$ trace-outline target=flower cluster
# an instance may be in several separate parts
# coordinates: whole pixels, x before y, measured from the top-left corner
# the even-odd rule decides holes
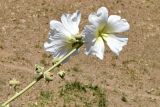
[[[116,15],[112,15],[108,16],[108,12],[107,8],[103,7],[102,7],[97,10],[97,12],[91,13],[88,18],[90,25],[86,25],[82,33],[79,32],[79,26],[81,18],[81,13],[78,11],[72,14],[63,14],[61,17],[61,22],[54,20],[53,19],[50,23],[50,29],[48,41],[44,43],[44,47],[46,51],[48,51],[52,53],[55,59],[59,59],[63,57],[73,49],[76,45],[80,43],[84,43],[86,47],[85,48],[85,54],[88,55],[94,55],[98,57],[98,58],[102,60],[104,56],[105,48],[105,43],[111,50],[111,51],[117,55],[119,55],[119,54],[123,47],[127,44],[128,40],[128,38],[118,34],[116,33],[120,33],[129,30],[129,24],[126,19],[122,19],[121,17]],[[73,55],[78,53],[78,49]]]

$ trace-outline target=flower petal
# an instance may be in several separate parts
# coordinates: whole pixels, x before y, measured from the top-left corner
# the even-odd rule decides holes
[[[120,51],[122,50],[123,46],[127,45],[128,39],[127,37],[117,36],[110,34],[106,34],[106,36],[103,36],[103,38],[106,42],[110,49],[117,55],[119,55]]]
[[[62,33],[58,33],[53,36],[50,36],[47,42],[44,43],[44,48],[47,49],[45,50],[50,52],[53,53],[59,53],[59,50],[65,50],[62,48],[66,48],[67,49],[72,47],[71,44],[70,44],[66,41],[68,41],[68,38],[64,35]]]
[[[97,12],[98,13],[92,13],[90,14],[88,19],[90,23],[96,26],[98,26],[100,23],[107,22],[108,16],[108,11],[106,7],[102,7],[98,9]]]
[[[116,33],[123,32],[129,30],[130,26],[126,19],[121,19],[121,17],[116,15],[111,15],[110,17],[109,15],[108,21],[108,25],[110,29],[113,29],[107,33]]]
[[[58,59],[63,57],[69,53],[73,48],[72,47],[72,43],[68,42],[67,42],[69,38],[68,38],[64,35],[62,33],[58,33],[53,36],[50,36],[47,42],[44,43],[44,47],[46,51],[51,52],[54,58],[58,58]],[[72,54],[74,55],[78,54],[78,51],[77,51]],[[65,60],[65,61],[62,62],[64,63],[69,60]],[[68,57],[67,59],[69,59]]]
[[[104,43],[101,37],[98,37],[95,42],[91,43],[87,43],[86,46],[86,50],[85,54],[88,55],[96,55],[99,59],[103,60],[104,53],[105,47],[104,48]]]
[[[76,11],[76,12],[71,15],[72,14],[64,14],[61,16],[61,20],[64,26],[72,35],[77,35],[75,34],[79,33],[79,25],[81,17],[81,15],[80,11]]]
[[[50,29],[52,30],[52,34],[54,32],[59,32],[64,34],[62,35],[70,36],[71,36],[71,35],[64,26],[63,24],[58,21],[54,20],[50,21]]]
[[[87,42],[93,42],[96,38],[96,27],[93,25],[86,25],[83,32],[84,34],[84,41]]]

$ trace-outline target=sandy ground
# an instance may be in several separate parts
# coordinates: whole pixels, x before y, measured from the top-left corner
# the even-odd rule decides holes
[[[64,107],[63,99],[59,95],[60,87],[61,87],[68,83],[76,81],[86,84],[91,84],[96,85],[102,89],[105,90],[107,106],[110,107],[160,107],[160,47],[160,0],[0,0],[0,77],[0,102],[2,102],[14,93],[13,88],[9,88],[8,81],[14,78],[22,82],[19,89],[21,89],[34,79],[34,65],[37,63],[42,64],[47,67],[51,66],[52,57],[43,50],[43,43],[47,40],[49,28],[49,21],[53,19],[59,20],[61,15],[64,13],[71,13],[76,10],[80,10],[82,14],[82,20],[80,25],[81,31],[86,23],[88,25],[88,15],[102,6],[106,6],[109,10],[109,14],[117,14],[128,20],[131,26],[129,31],[124,33],[129,39],[128,45],[124,49],[120,56],[117,59],[112,52],[107,47],[104,60],[102,61],[93,56],[86,56],[83,52],[84,48],[82,46],[80,54],[71,58],[69,62],[61,67],[62,70],[66,70],[68,71],[64,81],[56,75],[54,75],[54,81],[47,84],[42,80],[34,87],[12,103],[12,107],[31,107],[28,105],[37,102],[41,91],[49,90],[53,92],[54,98],[51,104],[46,105],[45,107]],[[80,105],[79,107],[89,107],[91,106]],[[92,95],[87,98],[92,99]],[[91,107],[97,107],[99,106],[93,105]]]

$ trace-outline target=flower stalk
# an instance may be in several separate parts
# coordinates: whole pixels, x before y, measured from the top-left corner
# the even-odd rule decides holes
[[[32,87],[39,81],[43,78],[43,74],[47,72],[52,72],[55,67],[56,69],[56,67],[60,65],[58,64],[60,64],[72,54],[84,44],[82,43],[77,44],[67,55],[66,55],[62,58],[56,63],[48,69],[45,71],[43,71],[45,72],[41,74],[27,86],[19,92],[18,92],[13,96],[6,101],[0,106],[2,107],[6,107],[8,104],[16,99],[31,88]]]

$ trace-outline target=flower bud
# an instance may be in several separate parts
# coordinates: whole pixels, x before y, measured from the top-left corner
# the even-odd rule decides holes
[[[53,74],[50,72],[44,72],[43,76],[44,74],[44,79],[49,82],[50,81],[54,80],[53,79]]]
[[[37,64],[34,66],[36,67],[35,72],[36,70],[36,74],[39,74],[43,72],[44,69],[45,68]]]
[[[80,34],[78,34],[76,35],[75,36],[76,39],[81,39],[82,37],[82,35]]]
[[[57,57],[53,59],[52,63],[53,65],[60,61],[62,59]],[[63,64],[62,63],[57,66],[58,67],[59,67]]]
[[[61,71],[57,73],[62,79],[64,79],[65,73],[65,71]]]
[[[13,79],[9,81],[9,85],[12,86],[16,87],[16,86],[20,85],[20,81],[16,80],[17,79]]]
[[[59,60],[60,62],[60,58],[57,57],[53,59],[52,63],[53,65],[57,63]]]

